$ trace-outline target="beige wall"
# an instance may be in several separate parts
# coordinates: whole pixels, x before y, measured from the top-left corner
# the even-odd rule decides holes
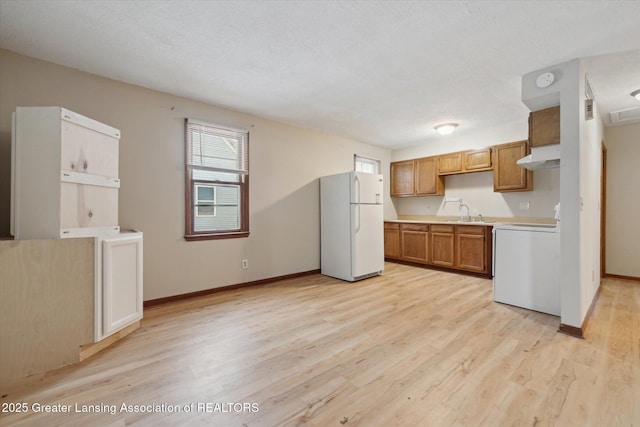
[[[94,240],[90,238],[77,239],[0,241],[0,385],[5,385],[23,377],[40,373],[79,361],[79,346],[93,342],[94,288]]]
[[[604,137],[604,126],[597,105],[597,99],[594,105],[594,118],[590,120],[585,119],[584,110],[586,81],[582,72],[580,80],[580,97],[578,102],[579,118],[581,126],[580,133],[580,169],[579,173],[580,181],[580,255],[581,307],[582,319],[584,319],[600,285],[600,248],[601,240],[600,236],[601,214],[602,144]]]
[[[497,193],[493,191],[493,172],[479,172],[445,177],[445,195],[407,198],[394,198],[393,203],[399,215],[456,215],[460,214],[458,204],[443,203],[445,197],[461,197],[464,203],[469,206],[471,215],[479,215],[497,217],[528,217],[553,218],[554,214],[553,208],[559,201],[560,184],[559,179],[559,168],[534,171],[534,190],[529,192]],[[508,124],[470,134],[466,133],[443,136],[439,142],[392,151],[392,160],[396,161],[470,149],[483,148],[494,145],[528,139],[527,113],[524,113],[522,122]],[[521,202],[528,202],[529,210],[520,209]]]
[[[319,210],[319,176],[352,170],[354,153],[381,160],[388,192],[389,150],[264,119],[258,117],[131,85],[0,50],[0,223],[0,234],[8,234],[10,116],[16,106],[58,105],[121,129],[119,217],[122,228],[134,228],[144,232],[144,296],[146,300],[316,269],[320,267]],[[250,216],[250,238],[197,242],[184,242],[184,120],[186,116],[250,130],[250,163],[251,167]],[[385,217],[396,217],[388,196],[385,200]],[[249,259],[249,269],[241,270],[241,259]]]
[[[605,144],[607,148],[606,217],[606,254],[605,269],[606,273],[640,278],[640,265],[637,260],[640,253],[640,226],[637,225],[640,212],[640,200],[638,189],[640,185],[640,168],[637,163],[640,158],[640,123],[606,128],[605,135]]]
[[[522,80],[522,100],[531,108],[538,109],[560,104],[561,112],[561,165],[560,169],[561,235],[561,324],[580,328],[599,285],[599,249],[600,245],[599,214],[599,202],[601,169],[599,165],[600,153],[600,144],[603,134],[603,126],[596,107],[594,120],[586,121],[584,111],[586,75],[582,59],[576,59],[526,74]],[[554,84],[544,88],[536,87],[536,78],[543,72],[552,72],[557,76]]]

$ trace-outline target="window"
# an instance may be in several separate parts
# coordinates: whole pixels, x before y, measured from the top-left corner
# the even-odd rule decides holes
[[[185,240],[198,240],[241,237],[246,237],[249,233],[248,196],[248,132],[223,128],[203,122],[186,119],[186,167]]]
[[[216,216],[216,186],[212,185],[195,184],[195,201],[194,205],[196,210],[194,215],[197,217],[212,217]]]
[[[372,159],[357,155],[354,155],[354,170],[358,172],[362,172],[374,174],[380,174],[380,161],[378,160]]]

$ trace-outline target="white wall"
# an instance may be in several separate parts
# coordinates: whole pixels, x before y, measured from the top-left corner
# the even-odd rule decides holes
[[[471,214],[495,217],[534,217],[553,218],[554,214],[553,208],[560,198],[559,169],[534,170],[533,192],[498,193],[493,191],[493,172],[479,172],[445,177],[445,195],[392,199],[398,215],[459,215],[458,204],[443,204],[444,197],[461,197],[464,203],[469,206]],[[516,141],[528,139],[528,127],[527,116],[520,122],[507,124],[475,133],[453,134],[441,137],[441,141],[427,145],[407,147],[407,148],[392,151],[392,160],[396,161],[429,156],[470,149],[476,149]],[[520,202],[529,202],[529,210],[520,209]]]
[[[622,126],[610,127],[605,130],[605,144],[607,148],[606,211],[606,250],[605,273],[640,278],[640,264],[638,260],[640,252],[640,228],[637,224],[640,213],[640,199],[639,195],[640,181],[640,168],[637,163],[640,158],[640,123]]]
[[[319,176],[352,170],[354,153],[382,161],[388,195],[389,150],[347,139],[286,125],[254,116],[146,89],[0,50],[0,205],[2,209],[0,234],[8,234],[10,128],[10,117],[16,106],[58,105],[121,129],[119,215],[122,228],[135,228],[144,232],[144,296],[147,300],[316,269],[320,267],[319,210]],[[189,117],[250,130],[250,238],[192,242],[184,242],[184,117]],[[395,217],[395,212],[387,195],[385,202],[385,217]],[[241,259],[249,259],[249,270],[241,270]]]
[[[597,101],[594,105],[594,119],[588,121],[584,119],[584,93],[585,81],[583,72],[580,76],[581,95],[579,100],[580,122],[581,127],[580,150],[580,247],[581,314],[583,321],[600,285],[601,270],[600,266],[601,226],[602,144],[604,138],[604,126],[597,107]]]
[[[561,221],[561,282],[562,286],[561,299],[561,324],[580,328],[595,295],[599,284],[600,229],[599,224],[600,206],[599,202],[600,192],[601,166],[600,142],[603,136],[603,125],[596,106],[594,120],[585,121],[584,107],[585,95],[585,70],[580,59],[570,61],[523,75],[522,86],[522,101],[534,110],[560,104],[561,110],[561,157],[560,180]],[[554,72],[556,81],[549,87],[540,90],[534,83],[539,74],[546,71]]]

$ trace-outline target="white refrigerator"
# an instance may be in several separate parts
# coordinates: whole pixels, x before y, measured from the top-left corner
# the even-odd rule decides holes
[[[320,178],[321,230],[321,274],[352,282],[378,275],[384,270],[384,227],[382,196],[383,192],[383,175],[358,172],[354,171]]]

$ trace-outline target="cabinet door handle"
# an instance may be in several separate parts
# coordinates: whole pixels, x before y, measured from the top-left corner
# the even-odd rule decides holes
[[[75,163],[72,162],[71,165],[71,169],[74,170],[75,168]]]
[[[89,210],[88,216],[90,217],[88,218],[92,218],[93,217],[93,213],[92,210]]]
[[[84,171],[85,170],[87,170],[88,166],[88,162],[85,160],[83,164]]]

